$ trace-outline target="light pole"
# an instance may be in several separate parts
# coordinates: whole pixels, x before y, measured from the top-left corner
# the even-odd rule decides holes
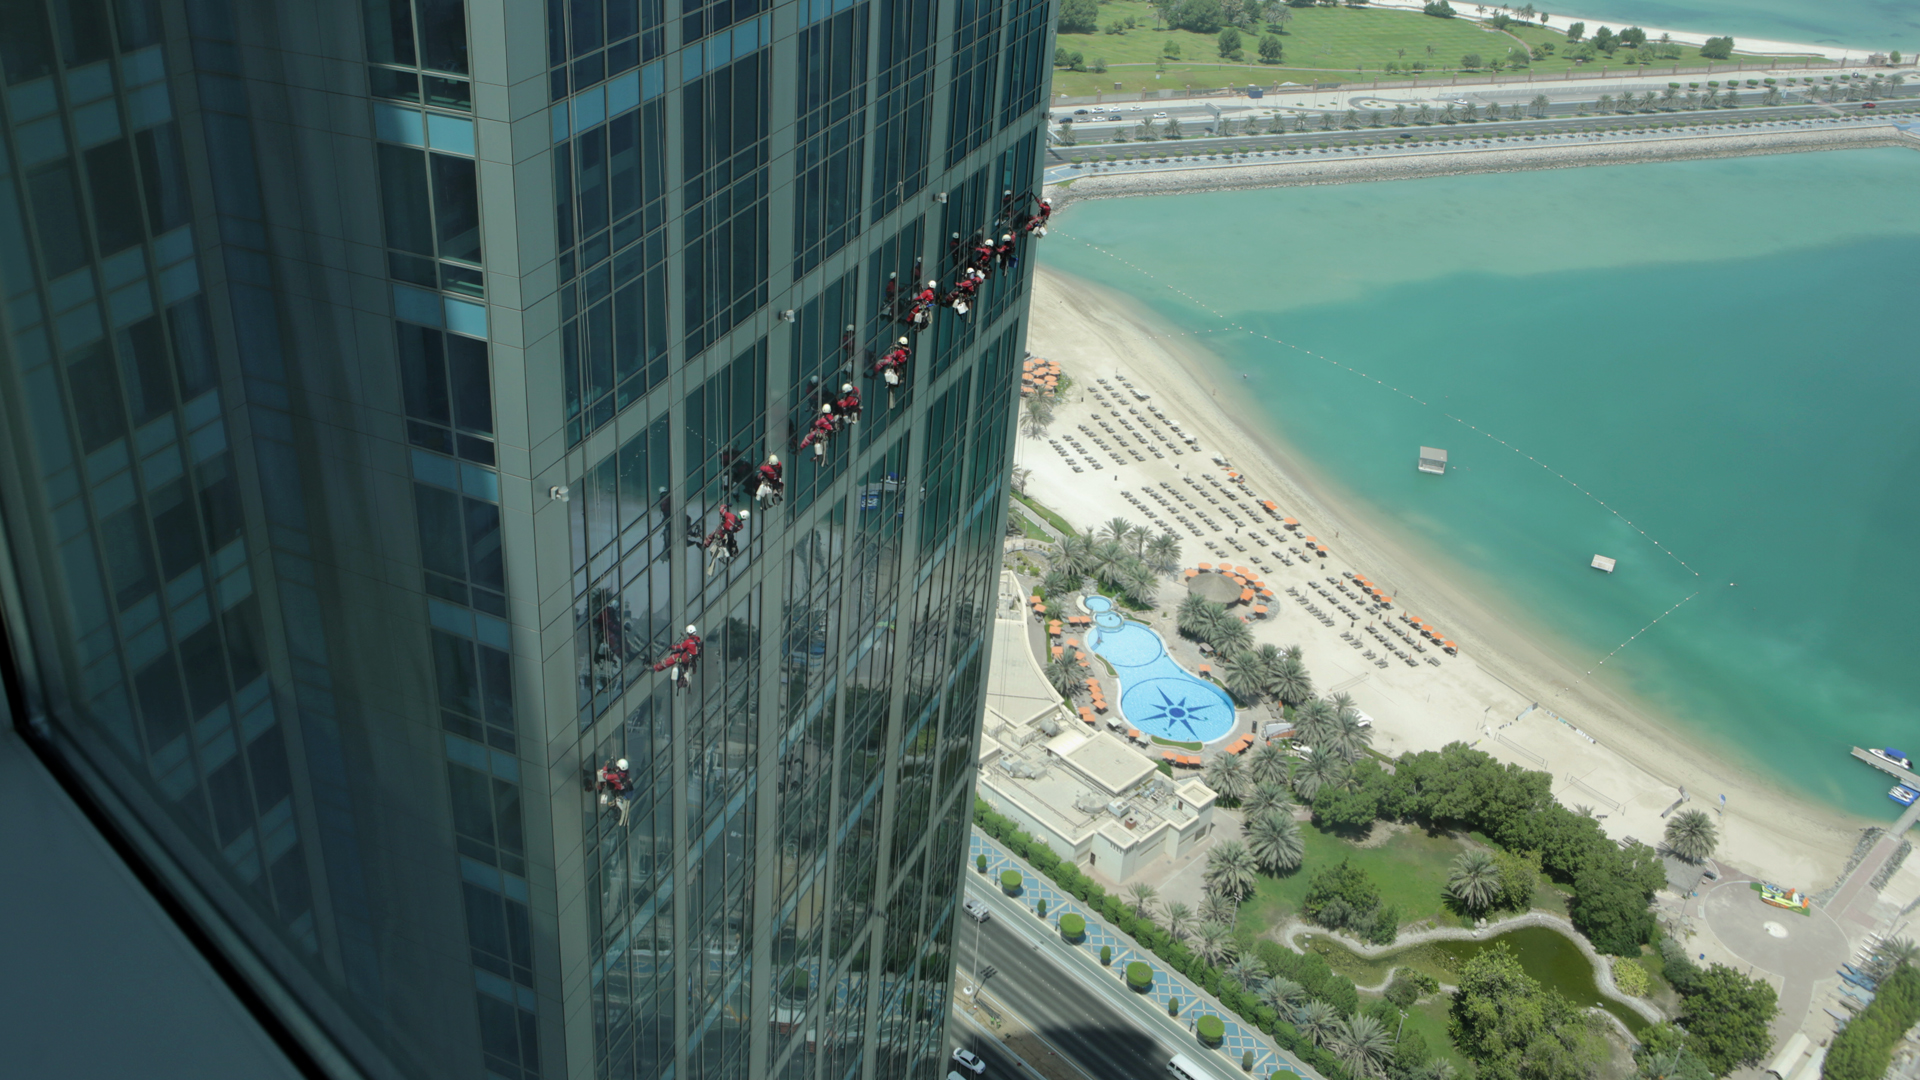
[[[980,934],[984,920],[975,918],[976,926],[976,933],[972,959],[969,970],[973,982],[964,992],[969,996],[973,996],[979,987],[978,966],[978,954]]]

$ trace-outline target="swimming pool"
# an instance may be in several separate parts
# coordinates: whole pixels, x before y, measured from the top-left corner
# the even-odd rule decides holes
[[[1082,606],[1093,615],[1094,626],[1087,636],[1087,647],[1114,666],[1121,690],[1118,701],[1123,718],[1143,733],[1171,740],[1212,742],[1233,732],[1236,711],[1226,692],[1190,673],[1170,658],[1159,635],[1144,625],[1128,621],[1115,611],[1109,598],[1092,596],[1081,599]]]

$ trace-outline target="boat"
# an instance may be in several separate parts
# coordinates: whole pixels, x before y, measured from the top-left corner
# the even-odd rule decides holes
[[[1844,972],[1839,972],[1840,976],[1847,982],[1859,987],[1864,990],[1872,991],[1876,989],[1877,983],[1850,975]]]
[[[1769,883],[1761,883],[1760,898],[1769,905],[1794,910],[1807,910],[1810,906],[1810,898],[1791,887],[1782,887]]]
[[[1920,793],[1903,785],[1896,785],[1887,793],[1890,799],[1903,806],[1912,806],[1917,798],[1920,798]]]
[[[1912,762],[1905,754],[1895,748],[1869,748],[1867,752],[1875,757],[1894,765],[1902,769],[1913,770]]]

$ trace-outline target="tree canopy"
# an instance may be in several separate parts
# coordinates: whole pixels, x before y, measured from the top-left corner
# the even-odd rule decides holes
[[[1592,1019],[1561,996],[1525,974],[1513,952],[1504,943],[1483,951],[1463,965],[1450,1014],[1450,1031],[1457,1045],[1474,1059],[1476,1080],[1583,1080],[1598,1073],[1608,1054]]]
[[[1751,978],[1726,965],[1714,964],[1702,974],[1684,1000],[1679,1023],[1688,1033],[1687,1047],[1716,1075],[1725,1075],[1738,1067],[1758,1064],[1771,1047],[1770,1025],[1777,1012],[1777,995],[1772,985],[1760,979]]]

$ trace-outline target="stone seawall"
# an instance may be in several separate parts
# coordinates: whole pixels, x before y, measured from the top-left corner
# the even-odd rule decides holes
[[[1365,182],[1490,172],[1500,172],[1892,146],[1920,149],[1920,141],[1888,124],[1820,130],[1742,132],[1582,144],[1439,150],[1414,154],[1382,154],[1378,156],[1312,155],[1290,160],[1142,172],[1108,171],[1086,174],[1047,189],[1057,210],[1082,200],[1239,189]]]

